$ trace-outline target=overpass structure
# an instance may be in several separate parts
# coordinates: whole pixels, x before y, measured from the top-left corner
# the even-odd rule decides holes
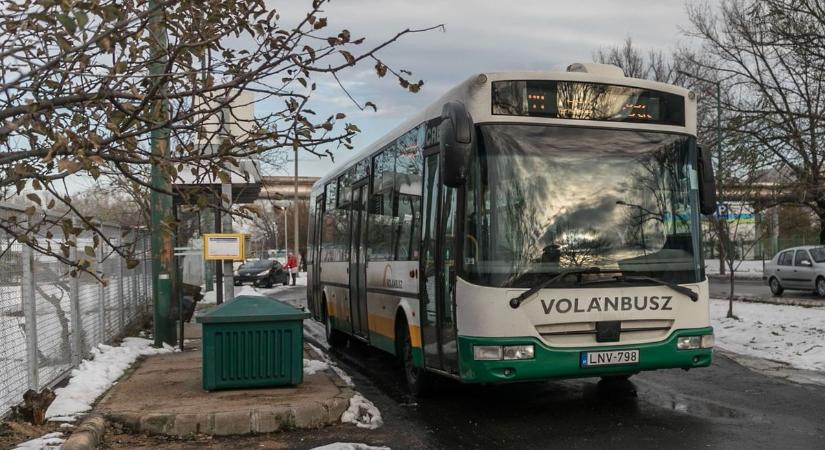
[[[260,189],[259,198],[263,199],[280,200],[294,200],[295,176],[262,176],[260,180]],[[320,178],[317,177],[297,176],[298,186],[298,200],[309,201],[312,185]]]

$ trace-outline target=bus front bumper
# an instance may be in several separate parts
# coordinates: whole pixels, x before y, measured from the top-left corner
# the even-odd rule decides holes
[[[712,358],[712,348],[684,350],[677,349],[677,341],[680,336],[700,336],[714,333],[711,327],[705,328],[676,330],[664,341],[643,344],[572,348],[548,347],[535,337],[513,338],[500,338],[459,336],[458,341],[460,356],[460,378],[462,382],[475,383],[491,383],[562,378],[597,377],[601,376],[633,374],[642,371],[669,368],[681,368],[686,369],[710,366]],[[473,346],[485,346],[534,345],[534,355],[533,359],[515,360],[474,360]],[[611,350],[639,350],[639,362],[634,364],[588,367],[582,367],[581,363],[582,353],[590,351],[609,351]]]

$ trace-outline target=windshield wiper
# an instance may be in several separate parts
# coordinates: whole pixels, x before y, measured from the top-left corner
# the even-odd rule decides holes
[[[629,276],[625,275],[619,275],[610,280],[603,280],[593,281],[585,284],[596,284],[610,282],[648,282],[669,288],[676,292],[680,293],[689,297],[694,302],[698,301],[699,295],[691,289],[677,284],[654,278],[646,276],[637,276],[633,275]]]
[[[527,299],[539,291],[556,282],[561,280],[566,277],[572,275],[594,274],[605,273],[621,273],[621,271],[614,270],[604,271],[598,267],[590,267],[588,268],[575,269],[564,271],[549,279],[530,288],[516,297],[510,299],[509,303],[512,308],[516,309]]]

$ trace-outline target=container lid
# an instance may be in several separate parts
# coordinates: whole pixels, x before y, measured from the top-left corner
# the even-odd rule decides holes
[[[244,295],[238,297],[211,310],[207,313],[197,318],[197,322],[202,323],[263,322],[301,320],[308,318],[311,315],[307,312],[270,297]]]

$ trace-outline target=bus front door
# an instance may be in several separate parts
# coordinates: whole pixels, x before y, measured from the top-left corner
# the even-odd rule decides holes
[[[367,338],[369,333],[368,326],[366,288],[366,247],[367,193],[368,184],[363,184],[358,187],[353,187],[353,194],[351,221],[350,283],[350,300],[353,332],[356,336]]]
[[[455,273],[455,239],[457,211],[457,189],[441,186],[439,154],[433,154],[426,157],[424,174],[423,211],[424,216],[423,243],[421,266],[421,320],[422,341],[425,366],[456,375],[458,371],[454,297]]]

